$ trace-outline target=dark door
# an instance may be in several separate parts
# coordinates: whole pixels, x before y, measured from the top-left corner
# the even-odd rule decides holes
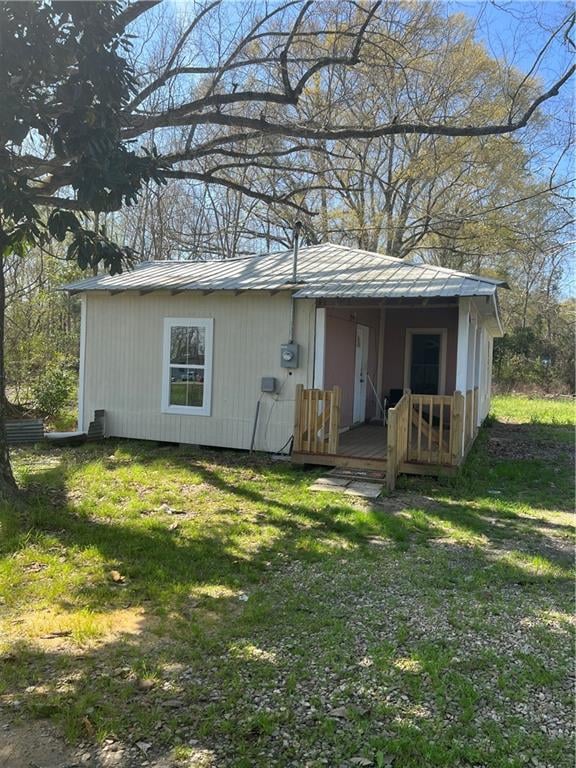
[[[410,390],[416,394],[439,394],[440,355],[441,343],[441,334],[418,334],[414,333],[412,337],[410,380]]]

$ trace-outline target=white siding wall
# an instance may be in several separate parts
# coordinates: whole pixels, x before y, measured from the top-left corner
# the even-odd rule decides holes
[[[482,423],[488,414],[490,408],[491,390],[491,346],[490,344],[491,338],[486,328],[482,327],[480,330],[480,360],[479,383],[479,405],[478,412],[479,424]]]
[[[166,291],[142,295],[130,293],[113,295],[89,293],[86,298],[86,323],[84,393],[84,430],[98,407],[106,410],[107,435],[114,436],[249,449],[257,401],[262,398],[255,446],[257,450],[278,451],[293,431],[295,385],[299,382],[311,387],[313,377],[314,321],[314,301],[301,299],[296,302],[295,339],[300,345],[300,367],[291,374],[280,366],[280,345],[288,340],[290,298],[285,294],[244,293],[237,296],[231,293],[184,293],[173,296]],[[163,321],[165,317],[214,318],[214,352],[211,416],[193,416],[161,413]],[[282,388],[278,395],[260,395],[260,379],[264,376],[276,377]]]
[[[477,386],[479,390],[478,423],[482,423],[490,411],[493,344],[493,337],[488,324],[488,318],[479,311],[483,306],[482,300],[461,298],[459,304],[459,328],[457,358],[457,376],[456,389],[462,392]]]

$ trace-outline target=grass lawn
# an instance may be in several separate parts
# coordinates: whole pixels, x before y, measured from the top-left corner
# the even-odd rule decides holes
[[[572,405],[520,398],[496,398],[490,426],[483,429],[463,471],[452,479],[401,478],[397,493],[370,504],[341,495],[311,493],[307,487],[319,473],[241,454],[170,448],[128,441],[93,444],[77,449],[14,450],[14,464],[26,498],[25,513],[0,508],[0,729],[0,751],[33,720],[35,729],[50,728],[85,765],[282,767],[371,766],[378,768],[573,766],[573,564]]]
[[[492,414],[495,419],[513,423],[529,423],[533,424],[570,426],[575,424],[576,411],[573,398],[549,399],[533,398],[511,395],[502,395],[493,399]]]

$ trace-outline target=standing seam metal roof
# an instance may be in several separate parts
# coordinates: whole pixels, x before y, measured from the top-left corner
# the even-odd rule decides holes
[[[415,264],[381,254],[329,243],[300,249],[298,260],[297,285],[291,284],[293,255],[291,250],[235,259],[205,262],[189,261],[183,262],[165,261],[145,262],[122,274],[97,276],[63,286],[69,292],[102,291],[143,291],[166,290],[188,291],[247,290],[293,290],[295,298],[381,298],[474,296],[493,295],[499,286],[506,287],[504,282],[431,265]]]

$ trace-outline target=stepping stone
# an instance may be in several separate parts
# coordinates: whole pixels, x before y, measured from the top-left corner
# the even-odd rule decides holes
[[[344,493],[351,495],[361,496],[361,497],[374,499],[379,496],[383,489],[383,485],[373,483],[358,481],[353,481],[344,489]]]
[[[323,477],[316,480],[308,489],[313,491],[334,492],[340,492],[344,491],[351,481],[347,478],[327,477]]]

